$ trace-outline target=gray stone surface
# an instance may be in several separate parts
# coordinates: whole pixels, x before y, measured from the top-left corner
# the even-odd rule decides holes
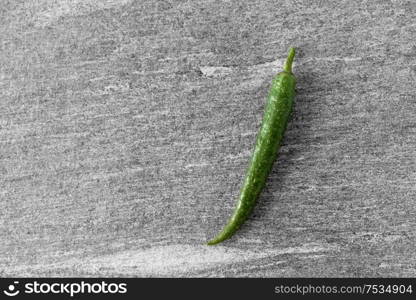
[[[416,128],[416,1],[248,1],[50,0],[12,1],[0,0],[0,233],[0,276],[249,276],[416,276],[415,236],[416,222]],[[234,238],[216,247],[203,246],[205,242],[221,229],[234,207],[260,122],[271,78],[280,68],[291,44],[299,49],[293,70],[299,79],[295,110],[280,155],[253,215]]]

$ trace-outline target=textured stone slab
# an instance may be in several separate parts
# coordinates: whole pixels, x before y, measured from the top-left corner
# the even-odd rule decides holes
[[[412,1],[236,1],[65,1],[40,0],[36,1],[3,1],[0,10],[0,230],[0,275],[5,276],[249,276],[415,276],[416,182],[416,84],[416,4]],[[202,245],[223,226],[233,209],[261,120],[266,95],[272,77],[282,66],[288,47],[293,45],[299,50],[293,70],[299,79],[295,110],[280,155],[253,215],[234,238],[218,247],[209,247]]]

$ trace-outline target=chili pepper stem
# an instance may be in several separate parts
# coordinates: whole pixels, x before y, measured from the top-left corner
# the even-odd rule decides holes
[[[295,50],[292,46],[289,50],[289,53],[287,58],[284,64],[283,69],[283,70],[287,72],[292,73],[292,65],[294,58],[295,54]]]

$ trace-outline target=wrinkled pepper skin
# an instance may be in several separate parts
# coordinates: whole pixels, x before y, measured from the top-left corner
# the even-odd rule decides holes
[[[268,96],[261,127],[257,137],[255,146],[242,188],[241,189],[239,200],[233,214],[221,232],[213,239],[206,244],[211,245],[215,245],[229,238],[236,232],[249,216],[253,209],[260,194],[266,183],[267,178],[275,161],[291,114],[294,101],[295,91],[296,79],[292,72],[292,64],[295,53],[294,48],[291,48],[282,72],[278,73],[273,80]]]

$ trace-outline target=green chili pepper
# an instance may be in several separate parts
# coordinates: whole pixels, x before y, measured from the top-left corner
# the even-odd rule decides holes
[[[208,245],[212,245],[217,244],[231,237],[237,231],[247,218],[254,208],[256,201],[264,186],[273,164],[276,158],[292,109],[295,93],[296,79],[292,72],[292,64],[295,54],[294,48],[290,48],[288,56],[283,68],[283,71],[277,74],[272,83],[267,102],[260,131],[257,137],[256,143],[242,188],[237,206],[227,225],[223,229],[214,239],[208,242]]]

